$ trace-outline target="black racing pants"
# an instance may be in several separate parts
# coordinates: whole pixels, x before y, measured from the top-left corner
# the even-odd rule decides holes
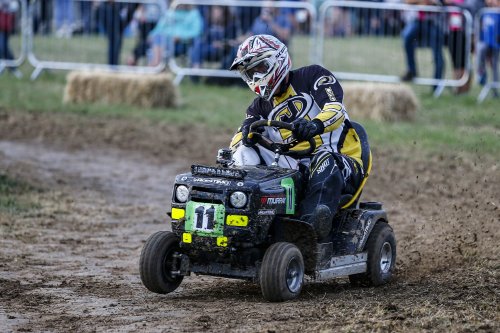
[[[321,204],[326,205],[334,215],[337,212],[340,200],[342,194],[354,194],[358,188],[363,178],[363,172],[358,162],[346,155],[323,151],[316,154],[312,160],[308,172],[308,177],[305,194],[300,206],[299,211],[302,216],[306,216],[312,213],[317,206]]]

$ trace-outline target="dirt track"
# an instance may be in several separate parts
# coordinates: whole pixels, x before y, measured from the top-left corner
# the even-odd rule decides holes
[[[231,131],[217,134],[201,127],[190,131],[195,136],[189,139],[186,128],[114,119],[107,121],[75,117],[13,113],[0,110],[0,172],[27,180],[44,191],[31,197],[43,208],[20,215],[0,215],[0,331],[211,331],[421,331],[500,332],[500,177],[499,162],[492,158],[444,156],[429,156],[419,152],[418,144],[407,151],[393,151],[383,148],[375,149],[374,169],[363,198],[383,201],[398,239],[398,266],[396,282],[381,288],[353,288],[344,280],[322,283],[308,282],[298,300],[281,304],[263,303],[258,286],[237,280],[195,276],[187,278],[176,292],[163,296],[150,293],[141,285],[138,273],[138,259],[144,240],[154,231],[167,229],[166,217],[173,176],[194,162],[212,163],[217,148],[226,144]]]

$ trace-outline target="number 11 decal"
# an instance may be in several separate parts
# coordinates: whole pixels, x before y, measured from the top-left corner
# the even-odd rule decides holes
[[[209,208],[205,210],[205,206],[200,206],[195,209],[195,229],[207,231],[210,230],[210,231],[214,229],[215,213],[215,209],[213,205]]]

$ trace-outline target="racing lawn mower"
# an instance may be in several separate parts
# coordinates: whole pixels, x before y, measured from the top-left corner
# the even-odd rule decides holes
[[[219,150],[217,167],[193,165],[190,172],[176,176],[171,205],[172,231],[160,231],[150,236],[143,247],[140,259],[140,274],[142,282],[149,291],[161,294],[173,292],[187,275],[191,273],[251,280],[260,284],[263,297],[269,301],[284,301],[298,297],[303,286],[305,274],[318,281],[345,276],[355,285],[378,286],[390,281],[394,271],[396,256],[396,243],[394,234],[380,202],[360,202],[359,197],[371,169],[371,154],[365,130],[359,124],[352,122],[362,144],[362,159],[365,171],[363,180],[355,195],[342,195],[339,210],[326,231],[300,219],[297,209],[305,188],[305,177],[302,171],[282,168],[277,163],[281,154],[297,158],[311,154],[315,148],[315,139],[309,140],[309,148],[299,152],[290,150],[299,144],[297,140],[287,143],[275,143],[260,134],[265,126],[290,130],[294,129],[292,124],[279,121],[260,120],[252,124],[249,137],[259,144],[275,153],[275,162],[270,166],[263,165],[239,167],[231,166],[231,151],[224,149]]]

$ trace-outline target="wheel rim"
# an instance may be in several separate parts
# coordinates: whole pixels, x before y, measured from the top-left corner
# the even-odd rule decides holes
[[[163,272],[167,280],[172,281],[174,281],[177,277],[172,275],[173,257],[175,250],[171,249],[166,254],[163,261],[163,265],[164,269]]]
[[[387,273],[390,271],[392,264],[392,247],[390,243],[389,242],[385,242],[382,247],[380,253],[380,269],[383,274]]]
[[[293,293],[296,293],[300,291],[303,279],[303,271],[299,262],[296,258],[292,258],[289,262],[287,266],[286,277],[286,281],[288,289]]]

